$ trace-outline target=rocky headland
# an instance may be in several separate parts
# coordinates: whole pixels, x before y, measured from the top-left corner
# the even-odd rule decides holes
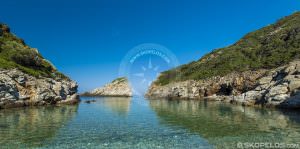
[[[152,85],[147,94],[148,97],[162,98],[166,97],[171,98],[200,99],[217,100],[225,101],[233,103],[237,103],[254,106],[254,105],[271,107],[274,106],[286,108],[300,108],[300,61],[294,61],[289,64],[269,71],[265,70],[251,71],[240,73],[235,72],[222,77],[218,76],[205,80],[189,80],[181,82],[175,82],[162,86]]]
[[[79,102],[79,97],[77,94],[77,83],[68,78],[68,77],[57,71],[55,67],[47,60],[43,58],[35,48],[31,48],[21,39],[12,34],[8,26],[4,24],[0,24],[0,109],[4,108],[8,108],[28,106],[50,105],[59,104],[73,104]]]
[[[81,95],[83,96],[104,96],[121,97],[131,97],[132,95],[132,91],[127,78],[123,77],[113,80],[112,82],[105,85],[103,87],[97,88],[89,92],[86,92]]]
[[[268,26],[248,34],[236,43],[230,46],[216,50],[206,55],[199,60],[162,73],[154,83],[150,87],[146,95],[148,98],[168,98],[191,99],[196,99],[219,100],[249,106],[278,107],[281,108],[300,108],[300,17],[300,13],[297,12],[280,20],[274,24]]]

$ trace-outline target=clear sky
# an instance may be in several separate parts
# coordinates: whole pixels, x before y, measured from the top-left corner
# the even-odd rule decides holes
[[[112,80],[118,76],[119,65],[122,59],[131,48],[143,43],[156,43],[165,46],[175,54],[181,64],[199,59],[202,55],[209,52],[214,49],[230,45],[247,33],[267,25],[273,23],[280,18],[300,10],[300,0],[25,0],[2,0],[0,6],[0,21],[9,25],[14,33],[25,40],[26,43],[33,47],[38,48],[44,57],[48,59],[62,72],[68,75],[79,83],[81,91],[89,90],[102,85]]]

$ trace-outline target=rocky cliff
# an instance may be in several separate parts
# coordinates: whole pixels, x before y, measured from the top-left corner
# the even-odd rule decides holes
[[[250,71],[239,73],[234,72],[222,77],[215,77],[205,80],[196,81],[194,80],[190,80],[181,82],[177,82],[162,86],[152,85],[148,91],[147,96],[153,98],[182,98],[197,99],[220,100],[233,103],[239,103],[244,105],[276,107],[289,108],[300,108],[300,61],[293,61],[287,65],[271,70],[266,70]]]
[[[300,108],[300,77],[299,79],[300,65],[299,57],[300,49],[300,13],[298,12],[290,16],[284,18],[273,24],[254,32],[248,34],[236,43],[228,47],[216,50],[206,55],[199,60],[162,73],[149,89],[146,96],[151,97],[185,98],[196,98],[203,99],[220,100],[247,105],[272,106],[287,108]]]
[[[47,60],[40,55],[37,49],[31,48],[21,39],[12,34],[8,26],[0,23],[0,108],[7,108],[27,106],[44,105],[68,103],[75,103],[79,101],[78,95],[76,94],[77,90],[77,84],[56,70],[56,68]]]
[[[89,92],[82,94],[84,96],[121,96],[128,97],[132,96],[132,91],[127,78],[122,77],[114,80],[110,83],[109,83],[102,87],[98,88],[95,89]]]

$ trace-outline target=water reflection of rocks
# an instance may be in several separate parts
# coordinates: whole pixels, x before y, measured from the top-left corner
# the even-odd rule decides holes
[[[40,147],[53,139],[61,127],[68,123],[75,115],[78,108],[77,104],[72,106],[50,107],[42,107],[18,109],[9,109],[0,111],[0,141],[1,147],[6,148],[27,148]]]
[[[130,109],[130,104],[131,98],[129,97],[99,97],[102,99],[97,101],[99,102],[107,108],[113,112],[120,116],[126,116],[128,113]]]
[[[206,139],[211,143],[221,148],[225,147],[229,148],[236,147],[236,142],[270,142],[299,143],[300,135],[299,112],[271,110],[269,109],[257,109],[249,107],[234,106],[216,102],[208,102],[188,100],[183,100],[179,101],[173,100],[174,101],[166,100],[150,100],[150,106],[155,111],[159,118],[161,123],[173,127],[181,127],[188,130],[190,133],[197,134]]]

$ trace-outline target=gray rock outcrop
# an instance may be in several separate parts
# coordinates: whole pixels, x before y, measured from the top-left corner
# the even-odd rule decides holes
[[[77,103],[79,100],[77,93],[77,84],[66,76],[59,72],[51,62],[46,59],[39,53],[37,49],[29,47],[22,39],[10,32],[10,28],[5,24],[0,23],[0,109],[4,108],[8,108],[28,106],[46,105],[55,104],[68,104]]]
[[[77,89],[77,85],[74,81],[67,79],[58,79],[42,77],[37,78],[27,74],[17,69],[0,69],[0,108],[8,108],[28,106],[48,105],[55,104],[71,104],[76,103],[80,100],[77,94],[76,95]]]
[[[102,87],[98,88],[95,89],[89,92],[83,93],[82,96],[116,96],[127,97],[131,97],[132,95],[132,91],[128,81],[127,78],[122,77],[114,80],[110,83],[109,83]]]
[[[153,82],[146,95],[151,98],[189,98],[196,99],[194,98],[213,100],[220,100],[235,103],[239,103],[244,105],[255,106],[280,107],[281,108],[300,108],[300,60],[296,60],[291,62],[287,65],[270,70],[247,71],[242,73],[234,72],[223,77],[214,77],[209,79],[197,81],[191,80],[181,82],[177,82],[162,86],[156,85]]]

